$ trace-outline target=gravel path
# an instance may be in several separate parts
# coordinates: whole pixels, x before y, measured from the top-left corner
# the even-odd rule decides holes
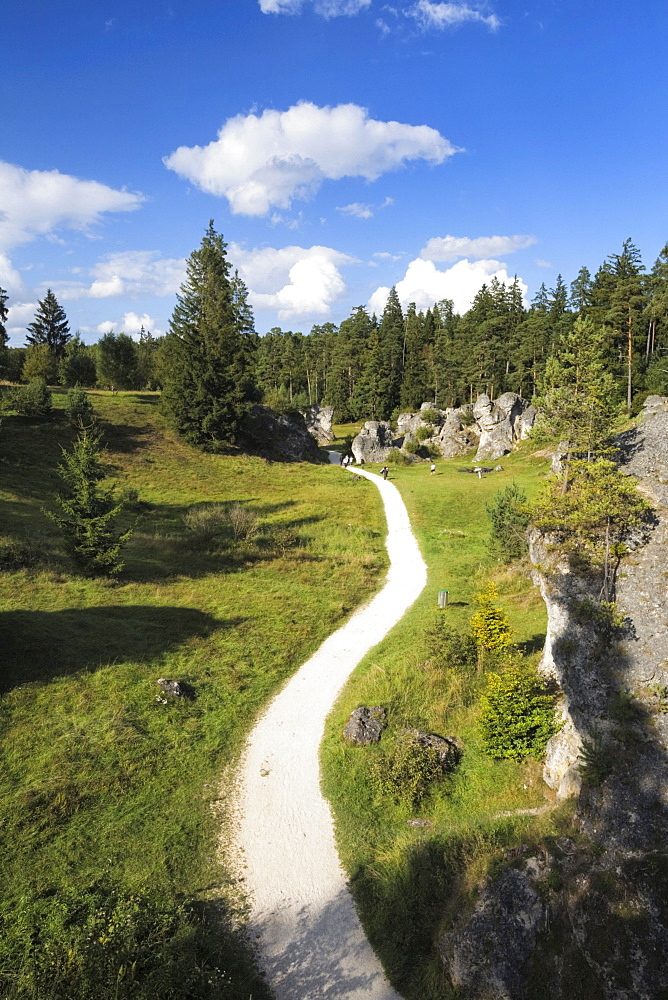
[[[241,766],[235,808],[238,818],[234,839],[245,868],[244,876],[251,901],[250,932],[257,942],[259,962],[278,1000],[398,1000],[364,934],[337,855],[330,811],[320,791],[319,750],[327,715],[352,670],[401,618],[426,585],[426,571],[402,499],[393,484],[356,467],[350,471],[373,482],[381,492],[388,526],[387,547],[391,563],[384,588],[318,649],[271,703],[250,734]]]

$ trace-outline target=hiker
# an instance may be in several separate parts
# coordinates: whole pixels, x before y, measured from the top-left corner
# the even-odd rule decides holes
[[[347,467],[348,463],[348,456],[344,455],[342,459],[341,463],[344,468]]]
[[[358,464],[362,467],[363,467],[365,463],[363,457],[361,457]]]
[[[435,463],[432,462],[430,466],[430,473],[433,474],[434,474],[436,470],[436,466]]]
[[[379,471],[385,481],[387,478],[389,473],[389,469],[386,465]]]

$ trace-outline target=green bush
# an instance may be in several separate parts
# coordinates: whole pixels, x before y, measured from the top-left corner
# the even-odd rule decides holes
[[[477,659],[477,644],[475,638],[469,633],[465,633],[453,628],[443,612],[439,612],[434,624],[427,630],[426,639],[428,652],[434,666],[450,669],[465,669],[475,664]]]
[[[547,742],[560,728],[555,719],[555,694],[532,667],[520,661],[510,663],[503,670],[488,674],[486,689],[482,696],[479,722],[484,749],[491,757],[517,759],[531,756],[539,759],[543,756]]]
[[[531,516],[529,501],[524,491],[516,483],[512,483],[496,494],[486,506],[487,515],[491,524],[490,539],[490,549],[492,554],[497,556],[505,562],[511,562],[521,558],[529,552],[526,535]]]
[[[388,453],[386,461],[390,464],[397,466],[405,466],[413,464],[414,459],[412,455],[408,454],[400,449],[396,448],[391,448]]]
[[[9,394],[8,402],[11,409],[24,416],[35,417],[44,417],[50,414],[52,407],[52,395],[43,379],[34,379],[26,385],[17,387]]]
[[[13,571],[25,568],[30,569],[35,567],[42,562],[42,553],[28,541],[15,539],[3,538],[0,542],[0,570]]]
[[[414,808],[425,798],[434,782],[443,777],[444,769],[438,750],[434,747],[422,745],[417,739],[415,733],[409,730],[398,734],[394,739],[389,741],[372,764],[372,781],[381,793],[393,796],[397,799],[406,799]]]
[[[416,437],[419,442],[423,442],[432,437],[433,433],[433,428],[424,426],[419,426],[416,431]]]
[[[405,440],[403,446],[403,451],[410,455],[416,455],[420,450],[420,442],[414,438],[410,438]]]
[[[472,409],[465,409],[460,412],[460,419],[464,427],[472,425],[475,421],[475,418]]]
[[[438,425],[441,420],[441,416],[438,410],[434,408],[428,408],[420,412],[421,419],[427,423],[434,425]]]
[[[90,398],[84,390],[78,387],[68,389],[66,400],[66,410],[68,421],[74,427],[89,426],[94,420],[93,408]]]

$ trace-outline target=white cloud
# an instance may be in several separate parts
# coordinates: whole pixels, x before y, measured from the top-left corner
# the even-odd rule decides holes
[[[140,316],[136,313],[131,311],[125,313],[121,319],[115,322],[110,320],[103,321],[96,326],[95,330],[100,336],[113,331],[122,332],[138,340],[142,326],[146,331],[150,331],[154,337],[162,336],[166,332],[159,327],[159,321],[150,316],[146,313]]]
[[[228,120],[219,131],[217,139],[206,146],[180,147],[164,159],[165,165],[206,192],[227,198],[233,213],[259,216],[267,214],[272,206],[288,209],[294,199],[305,199],[314,194],[325,179],[337,180],[346,177],[361,177],[372,180],[413,160],[425,160],[432,164],[441,164],[458,150],[436,130],[426,125],[414,126],[393,121],[385,122],[369,118],[366,109],[353,104],[319,107],[309,102],[300,102],[283,112],[267,109],[261,114],[238,115]]]
[[[354,258],[328,247],[314,246],[308,248],[288,246],[281,249],[267,248],[246,251],[234,244],[230,244],[230,257],[249,289],[249,300],[257,311],[276,310],[280,321],[306,317],[325,317],[330,314],[332,305],[346,293],[346,285],[340,271],[341,266],[355,262]]]
[[[432,261],[419,258],[410,262],[405,275],[396,285],[396,290],[403,307],[414,301],[418,309],[427,309],[440,299],[447,298],[453,300],[455,309],[460,314],[469,309],[475,296],[483,284],[489,284],[494,277],[503,284],[511,285],[515,279],[508,274],[503,264],[495,260],[483,260],[472,262],[466,259],[459,261],[445,271],[438,270]],[[369,308],[380,316],[384,309],[389,291],[388,287],[379,287],[369,299]],[[529,289],[520,278],[519,285],[525,300]]]
[[[103,213],[136,210],[145,198],[141,194],[111,188],[95,181],[82,180],[55,170],[49,171],[29,170],[0,160],[0,249],[7,250],[63,228],[85,231],[100,220]]]
[[[162,258],[154,251],[127,251],[106,255],[89,272],[94,281],[89,285],[79,282],[59,283],[55,291],[65,300],[88,298],[107,298],[125,296],[136,298],[146,295],[167,296],[176,294],[186,275],[186,259]]]
[[[371,0],[313,0],[314,11],[325,18],[340,16],[352,16],[370,6]],[[305,0],[259,0],[260,9],[263,13],[284,14],[296,14],[300,13],[304,5]]]
[[[494,14],[484,14],[481,10],[463,3],[445,2],[431,2],[431,0],[419,0],[406,11],[406,15],[415,18],[423,30],[432,28],[441,29],[451,28],[469,22],[484,24],[492,31],[496,31],[501,25],[500,19]]]
[[[543,268],[549,269],[553,268],[553,264],[550,262],[540,258],[537,258],[535,261],[536,266]]]
[[[10,335],[15,335],[21,333],[25,333],[27,325],[34,320],[38,305],[37,301],[33,302],[18,302],[9,306],[6,325],[7,331]]]
[[[337,211],[342,214],[361,219],[368,219],[373,217],[374,213],[373,207],[370,205],[357,202],[343,206],[337,207]]]
[[[478,237],[473,238],[449,236],[431,238],[420,252],[420,256],[424,259],[439,262],[454,260],[465,257],[480,259],[506,255],[528,247],[536,243],[536,237],[526,235]]]
[[[6,254],[0,253],[0,286],[12,296],[21,295],[25,291],[23,281],[19,273],[14,267]]]

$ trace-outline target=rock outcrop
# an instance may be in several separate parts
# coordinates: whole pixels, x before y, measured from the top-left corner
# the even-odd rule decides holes
[[[326,445],[332,443],[335,437],[332,427],[333,422],[334,408],[330,406],[322,406],[315,404],[306,409],[303,413],[307,430],[319,445]]]
[[[390,425],[388,421],[367,421],[352,443],[352,452],[357,461],[384,463],[391,448],[400,447],[403,442],[403,438],[395,438]]]
[[[326,461],[308,430],[303,416],[296,411],[283,414],[276,413],[268,407],[256,404],[242,420],[239,438],[244,450],[278,461],[300,461],[319,462]]]
[[[379,742],[383,731],[386,727],[386,709],[381,706],[366,707],[361,706],[353,710],[343,730],[343,736],[346,742],[354,746],[367,746]]]
[[[498,459],[512,450],[514,443],[527,435],[530,428],[535,421],[535,411],[522,421],[523,414],[531,408],[527,400],[512,392],[506,392],[494,402],[485,394],[480,395],[473,406],[473,414],[481,433],[478,449],[474,460],[478,462],[484,459]]]

